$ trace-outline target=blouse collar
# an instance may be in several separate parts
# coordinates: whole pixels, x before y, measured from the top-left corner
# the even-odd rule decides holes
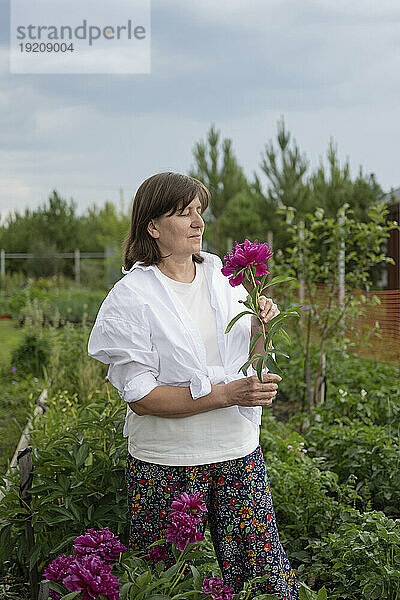
[[[146,266],[139,262],[135,262],[130,269],[126,270],[123,265],[121,269],[121,270],[123,274],[127,274],[138,268],[142,270],[151,270],[155,271],[156,269],[155,265],[152,265]],[[205,251],[201,251],[200,254],[205,260],[205,262],[213,261],[219,258]]]

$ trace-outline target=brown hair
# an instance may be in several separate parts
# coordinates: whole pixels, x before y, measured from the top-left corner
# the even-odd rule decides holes
[[[162,257],[157,242],[147,231],[147,227],[150,220],[155,219],[163,215],[171,216],[179,210],[183,211],[197,195],[201,203],[202,214],[207,207],[210,199],[210,192],[202,182],[192,177],[172,172],[163,172],[150,177],[143,182],[138,189],[133,201],[130,231],[123,242],[124,267],[128,271],[135,262],[139,261],[146,266],[160,264]],[[198,252],[191,255],[194,262],[201,263],[204,259]]]

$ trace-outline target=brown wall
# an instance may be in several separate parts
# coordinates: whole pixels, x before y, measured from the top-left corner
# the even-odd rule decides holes
[[[399,230],[390,230],[390,236],[387,241],[387,255],[395,260],[395,265],[387,264],[388,280],[388,290],[398,290],[400,287],[400,257]],[[389,211],[388,220],[395,221],[400,225],[400,203],[396,203],[388,206]]]

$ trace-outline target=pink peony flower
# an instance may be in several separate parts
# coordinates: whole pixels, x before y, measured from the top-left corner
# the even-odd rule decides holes
[[[81,590],[83,593],[82,600],[96,600],[101,594],[110,600],[120,600],[119,592],[120,580],[111,573],[112,567],[104,563],[99,556],[94,555],[78,556],[69,567],[67,576],[63,580],[63,585],[70,591],[76,591]]]
[[[119,541],[118,537],[113,534],[107,526],[101,530],[89,529],[86,531],[84,535],[77,537],[74,541],[74,549],[77,554],[84,555],[94,554],[102,558],[106,562],[112,562],[118,559],[121,552],[126,552],[126,547]]]
[[[149,556],[154,562],[158,562],[160,561],[168,558],[168,554],[167,550],[165,546],[158,545],[151,548],[150,548],[149,552]]]
[[[51,562],[44,570],[44,576],[48,579],[56,582],[61,583],[67,574],[69,566],[75,559],[75,557],[71,555],[67,556],[63,554]],[[50,589],[50,597],[54,600],[58,600],[62,596],[57,592]]]
[[[76,558],[72,555],[66,556],[63,554],[51,562],[44,570],[44,574],[47,579],[57,582],[61,582],[66,575],[69,567],[71,563]]]
[[[206,507],[202,501],[200,492],[195,492],[197,493],[191,494],[183,493],[175,498],[171,505],[172,510],[178,512],[187,512],[196,515],[201,511],[207,511]]]
[[[234,597],[235,593],[231,587],[224,584],[223,580],[218,577],[212,577],[208,578],[204,578],[203,582],[203,586],[200,592],[210,594],[213,600],[230,600]]]
[[[174,542],[178,550],[184,550],[188,542],[189,543],[194,543],[198,541],[202,541],[206,538],[198,531],[196,526],[200,521],[192,515],[185,512],[178,512],[171,512],[170,517],[171,522],[167,525],[166,532],[166,540]]]
[[[256,282],[260,283],[257,278],[269,273],[265,263],[273,254],[272,250],[268,243],[258,243],[257,238],[253,244],[246,238],[243,243],[236,243],[232,250],[223,257],[226,263],[221,270],[222,274],[228,277],[230,285],[234,287],[242,284],[245,274],[244,270],[234,276],[235,271],[247,267],[255,267],[256,273]]]

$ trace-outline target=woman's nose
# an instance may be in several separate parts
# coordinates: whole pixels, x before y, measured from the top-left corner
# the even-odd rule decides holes
[[[203,228],[204,222],[201,216],[202,215],[197,214],[197,216],[194,216],[192,220],[191,226],[194,228]]]

